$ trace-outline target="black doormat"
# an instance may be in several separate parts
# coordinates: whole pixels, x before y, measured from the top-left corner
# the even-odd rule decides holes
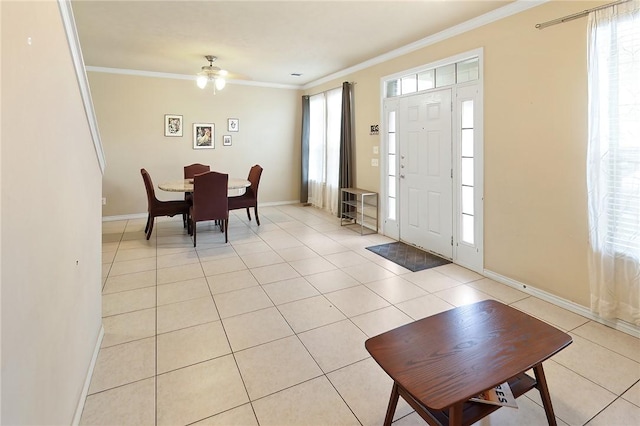
[[[401,242],[396,242],[374,246],[365,248],[401,266],[414,272],[439,266],[451,263],[450,261]]]

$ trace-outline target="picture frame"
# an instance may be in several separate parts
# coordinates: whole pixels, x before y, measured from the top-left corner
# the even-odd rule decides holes
[[[164,137],[183,137],[183,115],[168,114],[164,114]]]
[[[212,123],[193,123],[193,149],[215,149],[215,125]]]
[[[230,135],[223,135],[223,146],[231,146],[232,144],[232,136]]]
[[[228,131],[231,132],[238,132],[239,130],[239,119],[235,118],[229,118],[228,121]]]

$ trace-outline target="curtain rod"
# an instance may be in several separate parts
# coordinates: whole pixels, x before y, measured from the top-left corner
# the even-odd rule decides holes
[[[589,9],[570,15],[564,16],[564,17],[536,24],[535,27],[541,30],[549,26],[555,25],[577,19],[587,15],[591,12],[614,6],[631,1],[629,0],[620,0],[614,2],[603,5]]]
[[[343,85],[328,89],[327,89],[323,91],[319,92],[309,95],[303,95],[308,97],[326,93],[333,90],[342,89]],[[352,82],[347,82],[349,83],[353,86],[354,86],[358,83],[354,81],[350,81]]]

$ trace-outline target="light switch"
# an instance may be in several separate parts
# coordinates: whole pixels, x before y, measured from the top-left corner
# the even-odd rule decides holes
[[[378,164],[378,159],[374,158],[375,159],[371,159],[371,165],[374,167],[378,167],[379,163]]]
[[[379,147],[377,146],[373,146],[373,154],[377,154],[375,155],[379,154]]]

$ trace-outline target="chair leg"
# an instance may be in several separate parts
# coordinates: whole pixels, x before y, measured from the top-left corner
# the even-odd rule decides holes
[[[144,230],[145,234],[147,233],[150,225],[150,221],[152,220],[151,216],[149,213],[145,228]]]
[[[258,205],[254,206],[254,213],[257,225],[259,226],[260,224],[258,213],[258,209],[257,206]]]
[[[183,219],[183,227],[186,228],[188,227],[188,220],[187,215],[183,213],[182,215]]]
[[[196,247],[196,230],[197,228],[195,220],[193,223],[192,221],[192,230],[193,242],[193,246]]]
[[[251,220],[251,217],[249,208],[247,206],[246,210],[247,214],[249,220]]]
[[[224,225],[225,238],[225,244],[228,243],[228,218],[221,222],[225,224]]]
[[[149,224],[148,229],[146,235],[146,239],[149,240],[152,233],[153,228],[155,220],[155,217],[151,217],[150,215],[149,220]]]

